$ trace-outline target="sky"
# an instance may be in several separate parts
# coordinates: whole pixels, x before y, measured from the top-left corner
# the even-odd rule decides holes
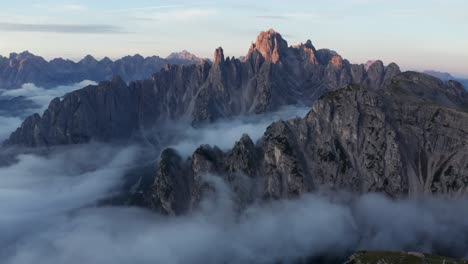
[[[368,60],[381,59],[384,63],[397,62],[403,70],[422,70],[429,69],[449,72],[459,77],[468,77],[468,1],[464,0],[312,0],[228,1],[224,0],[218,1],[98,0],[0,0],[0,55],[7,56],[11,52],[20,52],[26,50],[46,58],[62,57],[76,60],[88,54],[101,58],[105,56],[116,58],[137,53],[145,56],[156,55],[164,57],[175,51],[187,50],[201,57],[212,58],[215,47],[222,46],[226,56],[243,56],[260,31],[272,28],[281,33],[291,46],[310,39],[316,48],[331,48],[353,63],[363,63]]]

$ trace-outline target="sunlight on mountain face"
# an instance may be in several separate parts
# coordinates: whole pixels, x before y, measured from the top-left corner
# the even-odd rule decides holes
[[[290,263],[339,264],[468,263],[468,216],[468,108],[466,35],[466,12],[468,4],[463,1],[365,1],[256,1],[180,2],[169,4],[149,4],[147,0],[121,1],[77,1],[65,3],[55,0],[30,3],[23,1],[5,2],[0,10],[0,118],[0,262],[8,264],[57,264],[196,263],[263,264]]]

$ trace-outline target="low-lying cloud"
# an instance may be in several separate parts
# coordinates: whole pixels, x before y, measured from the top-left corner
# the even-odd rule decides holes
[[[49,103],[53,98],[58,97],[65,95],[65,94],[84,87],[90,85],[96,85],[97,83],[89,80],[85,80],[78,83],[73,84],[69,85],[61,85],[53,88],[47,89],[40,87],[36,86],[35,84],[29,83],[22,85],[22,87],[18,89],[4,90],[0,90],[0,97],[7,97],[11,98],[18,97],[23,97],[31,100],[35,103],[41,107],[38,111],[43,112],[47,107]]]
[[[217,195],[210,195],[201,204],[201,208],[185,216],[167,217],[148,210],[123,206],[119,207],[98,206],[100,200],[113,197],[129,176],[125,173],[139,164],[145,150],[138,147],[91,143],[82,145],[62,147],[41,154],[19,154],[3,153],[9,157],[0,164],[0,257],[3,263],[12,264],[46,263],[51,264],[97,263],[101,264],[138,263],[288,263],[308,257],[331,256],[341,259],[356,250],[397,250],[429,252],[467,258],[468,239],[465,235],[468,230],[468,201],[433,197],[417,200],[410,199],[393,200],[379,194],[354,195],[347,193],[313,193],[294,200],[254,203],[239,214],[232,192],[219,176],[208,176],[207,180],[215,187]],[[201,144],[217,145],[228,150],[246,132],[254,141],[259,139],[271,122],[297,116],[302,117],[309,111],[309,107],[287,107],[275,113],[218,122],[201,128],[182,127],[175,143],[170,145],[187,157]],[[41,96],[51,91],[27,86],[20,90],[9,92],[8,96],[25,96],[38,103],[47,101]],[[73,88],[62,88],[62,93]]]
[[[373,194],[358,196],[342,193],[305,195],[301,199],[252,205],[239,215],[235,213],[229,190],[215,175],[211,181],[217,182],[218,199],[205,201],[201,209],[188,215],[179,217],[164,217],[148,210],[125,207],[82,207],[100,197],[119,180],[119,170],[129,162],[133,151],[126,149],[110,154],[106,162],[94,172],[76,174],[77,164],[83,162],[86,153],[64,158],[56,156],[46,161],[29,156],[21,157],[17,167],[9,168],[15,174],[0,180],[1,188],[0,255],[5,263],[12,264],[40,263],[57,264],[98,263],[102,264],[137,263],[287,263],[308,257],[325,256],[345,257],[351,252],[358,249],[377,250],[399,250],[448,253],[463,257],[467,252],[468,242],[464,234],[468,230],[466,201],[457,201],[432,198],[425,200],[391,200],[381,195]],[[70,169],[63,165],[65,160],[72,162]],[[54,177],[62,173],[64,177]],[[42,173],[33,175],[33,171]]]
[[[12,132],[16,130],[21,124],[22,123],[22,119],[18,117],[17,117],[0,116],[0,144],[4,140],[8,138],[11,133]]]
[[[25,84],[20,89],[6,90],[0,89],[0,116],[0,143],[7,138],[14,130],[20,126],[24,118],[34,113],[42,113],[48,106],[51,100],[56,97],[61,97],[65,94],[84,87],[88,85],[93,85],[97,82],[86,80],[75,84],[58,86],[50,89],[39,87],[31,83]]]
[[[468,213],[467,200],[452,200],[440,198],[393,200],[378,194],[356,195],[345,193],[318,193],[305,195],[299,199],[285,201],[261,202],[248,206],[242,213],[238,212],[232,192],[219,176],[211,176],[207,178],[215,187],[217,195],[211,195],[201,203],[201,208],[185,216],[175,217],[162,216],[148,210],[129,207],[108,207],[98,206],[98,201],[115,195],[123,184],[126,172],[141,161],[142,149],[135,147],[121,147],[93,143],[84,145],[60,148],[44,155],[16,155],[9,164],[0,168],[0,253],[3,263],[12,264],[46,263],[51,264],[67,263],[71,264],[88,263],[110,264],[129,263],[288,263],[308,257],[331,256],[341,259],[356,250],[397,250],[429,252],[464,257],[468,251],[468,240],[464,234],[468,231]],[[232,124],[233,132],[228,132],[228,123],[221,122],[198,130],[186,131],[188,139],[179,145],[179,150],[183,153],[191,151],[198,143],[211,143],[229,148],[241,133],[251,133],[253,138],[259,138],[269,123],[268,118],[276,120],[282,116],[303,115],[307,109],[291,108],[269,116],[240,119]]]
[[[17,245],[15,241],[27,240],[39,231],[48,229],[63,217],[82,207],[95,203],[99,200],[109,196],[110,192],[122,182],[122,177],[128,167],[132,167],[137,155],[137,147],[131,147],[119,148],[106,145],[90,144],[86,145],[55,150],[44,155],[24,154],[16,155],[9,165],[0,167],[0,240],[1,256]],[[3,153],[2,158],[8,157],[9,153]]]
[[[248,134],[254,142],[262,137],[267,127],[272,123],[279,120],[286,120],[297,117],[304,117],[310,111],[310,107],[287,106],[282,108],[277,112],[261,114],[253,116],[236,117],[231,120],[223,120],[201,127],[196,128],[188,126],[177,126],[172,130],[177,130],[181,134],[178,141],[170,146],[184,156],[190,156],[201,144],[215,145],[224,150],[230,149],[234,146],[235,142],[239,140],[243,134]]]

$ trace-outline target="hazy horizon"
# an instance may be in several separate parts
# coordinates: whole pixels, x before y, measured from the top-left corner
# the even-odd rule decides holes
[[[296,1],[292,4],[279,1],[257,1],[253,3],[245,1],[154,1],[150,0],[122,1],[100,1],[80,0],[72,1],[55,0],[37,1],[20,0],[13,2],[4,1],[0,16],[0,55],[27,50],[48,59],[60,57],[76,60],[90,54],[98,58],[106,57],[117,58],[127,55],[140,54],[144,56],[156,55],[164,57],[175,51],[187,50],[201,57],[211,58],[215,47],[222,46],[226,55],[238,57],[246,54],[250,44],[260,31],[272,28],[280,32],[291,46],[310,39],[317,48],[331,48],[353,63],[364,63],[369,60],[380,59],[386,63],[395,62],[405,70],[433,70],[449,72],[456,76],[468,77],[468,37],[463,33],[468,27],[468,19],[464,12],[468,7],[468,3],[460,0],[441,1],[437,0],[423,1],[419,0],[410,2],[399,0],[393,2],[361,0],[322,2]]]

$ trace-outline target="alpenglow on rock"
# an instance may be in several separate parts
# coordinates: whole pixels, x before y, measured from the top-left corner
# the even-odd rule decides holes
[[[335,90],[355,82],[371,89],[378,89],[389,83],[393,76],[400,72],[398,66],[392,63],[385,68],[381,61],[376,61],[367,71],[363,65],[354,65],[343,59],[337,53],[327,49],[316,50],[311,41],[295,46],[289,46],[279,33],[270,30],[261,33],[242,61],[233,57],[225,56],[222,48],[216,49],[213,64],[204,61],[199,65],[184,66],[180,65],[167,66],[153,75],[152,79],[132,82],[128,85],[118,77],[109,82],[103,82],[96,86],[90,86],[66,95],[63,100],[55,99],[42,116],[37,114],[28,118],[17,131],[12,134],[7,144],[22,145],[33,147],[87,142],[91,140],[102,140],[127,139],[131,137],[145,137],[145,132],[169,121],[184,120],[197,124],[243,114],[255,114],[276,110],[285,105],[300,104],[309,105],[326,92]]]
[[[283,121],[278,121],[269,126],[261,140],[255,144],[247,135],[243,136],[230,151],[224,152],[213,146],[202,146],[194,152],[190,159],[184,160],[173,151],[169,151],[162,157],[161,164],[172,163],[171,168],[185,168],[174,170],[164,170],[155,175],[155,183],[151,193],[148,206],[160,205],[163,212],[170,214],[178,214],[197,207],[199,199],[207,189],[203,176],[209,174],[223,178],[235,192],[240,208],[257,200],[293,198],[319,189],[346,190],[355,193],[380,192],[392,197],[413,197],[436,194],[453,196],[466,195],[468,188],[468,93],[456,82],[445,83],[433,77],[415,72],[407,72],[398,75],[382,89],[376,90],[367,88],[362,85],[353,85],[330,93],[315,102],[307,117]],[[170,199],[159,195],[162,189],[171,191]],[[168,179],[186,179],[176,181]]]

